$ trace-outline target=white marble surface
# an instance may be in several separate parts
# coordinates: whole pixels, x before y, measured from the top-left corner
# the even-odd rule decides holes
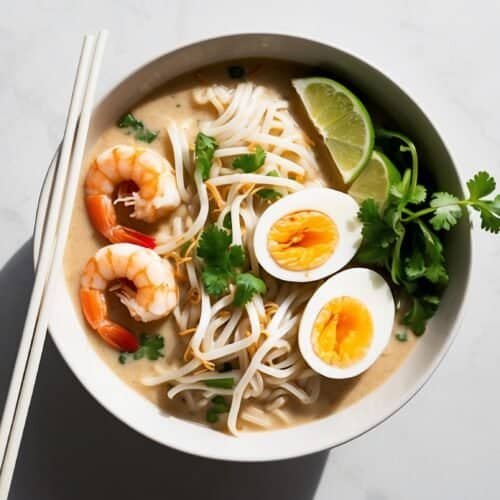
[[[112,32],[99,87],[103,91],[136,65],[183,42],[219,34],[243,31],[273,31],[307,35],[349,49],[375,64],[413,94],[443,133],[464,176],[483,167],[500,176],[500,67],[498,63],[500,4],[496,1],[422,1],[346,2],[308,0],[301,5],[289,1],[133,1],[36,1],[10,2],[0,0],[0,142],[2,160],[0,190],[0,307],[3,334],[0,338],[0,394],[4,397],[27,302],[31,280],[31,236],[37,197],[45,170],[61,135],[82,34],[105,26]],[[12,491],[11,499],[104,499],[207,498],[257,498],[384,500],[496,499],[500,497],[500,391],[498,387],[500,359],[499,321],[496,315],[500,297],[500,239],[476,232],[476,256],[471,295],[461,332],[435,378],[410,404],[382,426],[350,444],[331,452],[283,463],[256,465],[223,464],[194,458],[155,445],[126,428],[98,406],[78,384],[48,340]]]

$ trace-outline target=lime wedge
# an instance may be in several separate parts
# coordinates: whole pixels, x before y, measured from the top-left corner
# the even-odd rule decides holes
[[[349,184],[358,176],[370,158],[374,142],[374,130],[369,114],[359,99],[344,86],[328,78],[313,77],[292,80],[293,85],[301,98],[310,118],[322,136],[345,183]]]
[[[369,161],[364,169],[351,186],[348,192],[359,204],[367,198],[373,198],[377,203],[382,211],[388,200],[391,185],[401,181],[401,176],[397,169],[385,155],[377,151],[373,151]]]

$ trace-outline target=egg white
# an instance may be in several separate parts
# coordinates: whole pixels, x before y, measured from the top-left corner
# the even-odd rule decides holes
[[[390,289],[385,280],[376,272],[368,269],[360,268],[353,268],[341,272],[333,276],[318,288],[307,304],[302,316],[298,334],[299,346],[302,355],[309,366],[318,373],[332,379],[341,379],[350,378],[360,374],[372,365],[381,354],[389,342],[394,323],[395,311],[394,300]],[[361,360],[346,367],[341,367],[328,364],[319,357],[314,350],[312,337],[313,327],[317,317],[322,308],[330,301],[340,296],[348,296],[358,300],[368,309],[372,318],[373,328],[372,342],[366,354]]]
[[[260,265],[271,275],[284,281],[299,282],[308,282],[321,279],[332,274],[347,264],[353,258],[362,241],[361,224],[357,217],[359,206],[352,197],[342,192],[327,188],[310,188],[289,195],[276,202],[266,209],[259,220],[254,233],[254,245],[255,253]],[[330,218],[336,225],[339,237],[336,248],[328,260],[318,267],[308,270],[289,270],[282,267],[274,260],[268,249],[268,235],[274,223],[286,215],[302,210],[312,210],[321,212]]]

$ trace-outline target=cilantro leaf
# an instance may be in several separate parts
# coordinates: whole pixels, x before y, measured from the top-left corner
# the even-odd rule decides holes
[[[127,113],[120,118],[117,124],[118,128],[131,128],[142,127],[143,123],[135,118],[135,116],[131,113]]]
[[[211,266],[230,273],[233,268],[243,267],[245,260],[245,253],[243,247],[239,245],[231,245],[231,236],[228,231],[215,225],[207,226],[200,238],[197,249],[197,255],[204,260],[206,265]]]
[[[218,147],[216,140],[214,138],[199,132],[196,137],[195,144],[195,164],[196,168],[200,173],[203,181],[206,181],[209,177],[215,151]]]
[[[264,188],[259,190],[256,194],[261,198],[265,200],[271,201],[275,201],[283,196],[283,195],[276,190],[271,188]]]
[[[495,190],[496,184],[495,179],[488,173],[484,171],[479,171],[481,172],[476,173],[474,177],[467,182],[467,186],[469,191],[469,200],[476,201],[490,194]]]
[[[442,244],[440,240],[422,221],[418,220],[417,224],[420,230],[423,242],[423,246],[426,265],[425,277],[432,283],[444,285],[448,282],[448,274],[445,265],[445,261]]]
[[[120,353],[118,359],[121,364],[125,364],[128,359],[139,360],[145,357],[147,359],[153,361],[157,360],[164,355],[162,351],[164,347],[164,338],[160,335],[149,335],[144,333],[139,336],[139,348],[133,353]]]
[[[206,291],[209,295],[217,296],[217,297],[227,292],[229,288],[229,285],[231,277],[227,270],[223,269],[213,266],[207,266],[202,272],[201,277],[204,287]]]
[[[362,233],[367,240],[372,240],[377,239],[380,246],[383,247],[387,247],[395,241],[394,232],[392,227],[382,217],[379,212],[379,208],[377,204],[373,199],[370,198],[363,201],[358,212],[358,217],[363,224]]]
[[[276,190],[272,188],[263,188],[256,192],[259,197],[265,200],[272,201],[274,201],[283,196],[282,195],[282,194]],[[267,176],[278,177],[280,176],[276,170],[272,170],[266,174]]]
[[[230,247],[228,256],[229,262],[232,267],[239,268],[243,267],[245,263],[245,253],[243,247],[239,245],[234,245]]]
[[[240,308],[250,301],[254,294],[262,294],[266,293],[267,289],[264,281],[257,277],[251,273],[248,272],[237,275],[235,280],[236,288],[234,299],[234,304]]]
[[[245,266],[245,251],[241,245],[231,245],[232,236],[224,229],[213,225],[206,228],[200,238],[197,249],[197,256],[203,259],[204,267],[201,276],[205,290],[210,295],[219,296],[229,291],[229,285],[234,282],[236,286],[234,304],[240,307],[250,300],[255,293],[265,293],[266,289],[264,282],[250,273],[240,273],[240,269]]]
[[[265,162],[266,152],[260,145],[256,145],[255,153],[251,154],[244,154],[237,157],[233,160],[232,164],[233,168],[242,170],[246,173],[250,173],[255,171],[259,169]]]
[[[363,242],[357,256],[360,263],[385,265],[389,258],[392,252],[392,246],[397,238],[393,228],[381,215],[377,203],[372,199],[367,199],[362,202],[358,214],[359,219],[363,224],[362,232],[363,238]]]
[[[458,205],[459,199],[453,195],[445,192],[438,192],[433,194],[430,206],[435,209],[434,214],[430,221],[434,229],[437,230],[443,229],[448,230],[458,222],[462,214],[462,208]]]
[[[424,203],[427,197],[427,191],[425,187],[419,184],[417,184],[413,190],[409,198],[409,203],[416,204]]]
[[[141,334],[139,340],[140,347],[133,355],[134,359],[138,359],[137,354],[141,357],[145,356],[149,360],[156,360],[165,355],[161,351],[164,347],[164,338],[160,335],[153,335]]]
[[[500,230],[500,195],[498,195],[492,200],[479,202],[472,206],[474,209],[480,212],[481,224],[481,228],[485,230],[497,234]]]
[[[412,330],[418,337],[424,333],[427,322],[435,313],[439,304],[440,299],[436,296],[427,296],[422,298],[414,297],[412,299],[412,304],[409,310],[401,321]]]
[[[231,241],[231,235],[224,229],[219,228],[215,225],[210,225],[203,232],[198,243],[197,254],[200,258],[204,259],[207,264],[212,265],[220,265],[229,248]]]
[[[148,144],[154,141],[158,135],[158,132],[155,132],[145,128],[144,128],[140,130],[137,130],[135,134],[135,138],[140,141],[148,143]]]
[[[138,120],[132,113],[128,113],[121,117],[117,124],[118,128],[126,128],[128,133],[134,133],[134,137],[138,140],[143,142],[150,143],[154,141],[157,137],[159,133],[148,129],[141,120]]]
[[[411,255],[405,259],[405,266],[404,268],[406,277],[410,280],[413,281],[424,276],[426,272],[426,267],[423,254],[416,248]]]

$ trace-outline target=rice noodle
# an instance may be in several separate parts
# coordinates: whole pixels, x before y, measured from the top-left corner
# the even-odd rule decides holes
[[[161,256],[175,249],[196,236],[203,228],[207,219],[209,208],[208,194],[205,186],[201,178],[201,174],[197,171],[194,177],[200,201],[200,210],[196,219],[188,231],[178,237],[172,238],[164,243],[160,243],[155,249]]]
[[[183,153],[182,142],[177,126],[174,122],[170,122],[167,127],[167,132],[169,136],[172,147],[174,159],[175,172],[178,190],[182,201],[185,203],[192,197],[187,190],[184,183],[184,168]]]
[[[306,405],[317,400],[320,388],[320,378],[306,366],[298,350],[297,335],[303,304],[312,291],[312,286],[303,285],[299,287],[277,280],[261,270],[255,255],[253,232],[261,214],[268,204],[257,195],[260,188],[272,186],[281,196],[303,189],[318,166],[307,138],[288,111],[288,102],[266,89],[244,81],[232,89],[219,85],[197,89],[192,96],[198,104],[209,107],[217,115],[215,119],[200,124],[200,131],[215,138],[218,145],[208,180],[204,182],[199,171],[194,171],[195,162],[182,127],[170,121],[166,128],[172,146],[176,183],[184,206],[172,212],[169,224],[170,232],[159,239],[157,250],[160,255],[174,256],[182,279],[181,299],[173,312],[179,330],[188,343],[185,362],[180,366],[167,369],[165,363],[157,365],[161,370],[157,375],[142,378],[142,383],[148,386],[168,384],[167,397],[182,399],[190,412],[207,411],[214,395],[223,395],[230,404],[227,422],[228,431],[236,435],[242,422],[265,429],[277,422],[290,423],[287,406],[292,399]],[[202,286],[201,272],[204,264],[195,255],[196,240],[211,219],[222,228],[229,214],[231,222],[231,244],[244,247],[251,272],[263,279],[268,289],[265,296],[255,295],[242,309],[234,306],[235,285],[230,285],[226,294],[212,301]],[[232,163],[236,156],[254,154],[257,144],[266,151],[264,164],[251,173],[235,170]],[[177,248],[187,242],[192,243],[186,256],[181,259]],[[207,380],[224,380],[224,386],[207,385]],[[208,194],[209,190],[212,198],[212,213]],[[274,171],[279,176],[267,175]]]
[[[215,186],[222,186],[232,184],[257,184],[271,186],[285,187],[292,191],[300,191],[304,186],[298,182],[280,177],[275,177],[256,174],[232,174],[230,175],[219,176],[210,179],[210,183]]]

